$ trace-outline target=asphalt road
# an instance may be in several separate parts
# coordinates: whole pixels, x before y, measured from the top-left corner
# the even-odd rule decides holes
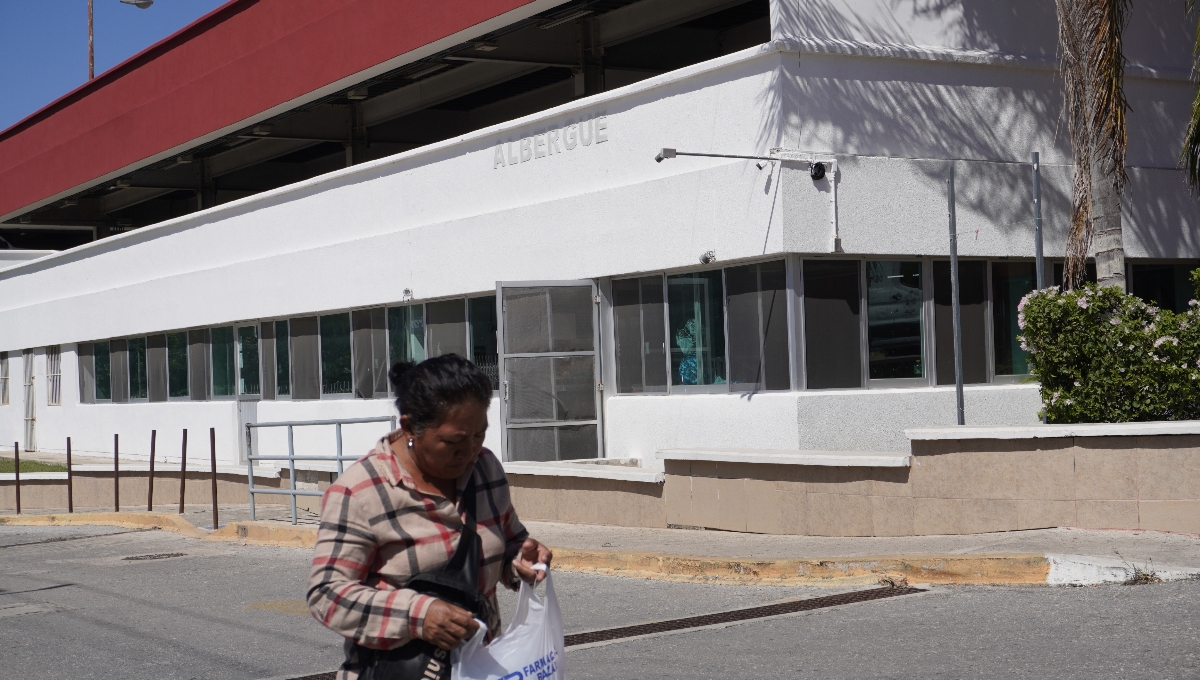
[[[307,551],[203,542],[155,531],[137,532],[113,529],[0,527],[0,676],[17,678],[257,680],[300,676],[335,669],[341,656],[339,639],[305,614],[301,601],[310,558]],[[676,678],[1145,677],[1200,677],[1200,581],[1139,586],[938,588],[928,593],[713,629],[695,630],[568,651],[566,662],[571,680]],[[786,599],[831,594],[825,589],[711,586],[560,573],[554,576],[568,633],[744,607]],[[511,611],[513,596],[503,597],[502,612]],[[126,560],[151,554],[159,559]]]

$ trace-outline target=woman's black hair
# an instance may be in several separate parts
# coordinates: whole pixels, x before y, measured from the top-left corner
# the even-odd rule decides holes
[[[470,361],[456,354],[447,354],[415,364],[410,362],[397,362],[389,370],[389,379],[397,396],[395,404],[401,415],[407,416],[414,434],[419,434],[428,427],[441,423],[449,410],[471,399],[485,406],[489,405],[492,394],[491,381],[483,371]]]

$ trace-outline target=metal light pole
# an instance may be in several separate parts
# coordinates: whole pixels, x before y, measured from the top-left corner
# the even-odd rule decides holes
[[[947,169],[947,188],[951,278],[952,291],[952,310],[955,376],[956,380],[957,425],[965,425],[965,414],[963,382],[961,324],[960,286],[957,247],[954,181],[954,167],[952,162]]]
[[[87,6],[88,10],[88,58],[89,80],[94,79],[94,66],[93,11],[93,0],[88,0]]]
[[[94,42],[93,19],[93,0],[88,0],[87,4],[88,10],[88,56],[89,80],[94,79]],[[147,9],[153,4],[154,0],[119,0],[124,4],[134,5],[140,9]]]
[[[1034,151],[1031,155],[1033,196],[1033,205],[1035,234],[1036,288],[1040,290],[1045,288],[1044,275],[1042,220],[1040,198],[1040,165],[1039,152]]]

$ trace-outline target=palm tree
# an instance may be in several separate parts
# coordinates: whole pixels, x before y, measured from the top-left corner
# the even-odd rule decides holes
[[[1198,89],[1193,102],[1190,121],[1185,136],[1184,144],[1180,159],[1180,165],[1185,172],[1185,178],[1194,191],[1200,191],[1200,89]],[[1200,79],[1200,22],[1198,20],[1195,46],[1193,54],[1193,66],[1192,73],[1194,79]],[[1185,0],[1186,11],[1189,15],[1195,10],[1196,0]]]
[[[1125,289],[1124,260],[1119,197],[1127,180],[1124,161],[1127,142],[1125,113],[1129,108],[1123,90],[1123,34],[1129,11],[1129,0],[1056,0],[1059,23],[1059,44],[1064,95],[1064,105],[1076,166],[1064,282],[1068,288],[1074,288],[1083,280],[1088,252],[1094,244],[1098,284]]]

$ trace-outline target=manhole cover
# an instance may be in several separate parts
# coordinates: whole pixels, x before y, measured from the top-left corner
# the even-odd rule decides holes
[[[157,554],[153,554],[134,556],[130,556],[123,558],[123,560],[130,561],[157,560],[162,559],[166,559],[185,556],[185,553],[161,553]]]

